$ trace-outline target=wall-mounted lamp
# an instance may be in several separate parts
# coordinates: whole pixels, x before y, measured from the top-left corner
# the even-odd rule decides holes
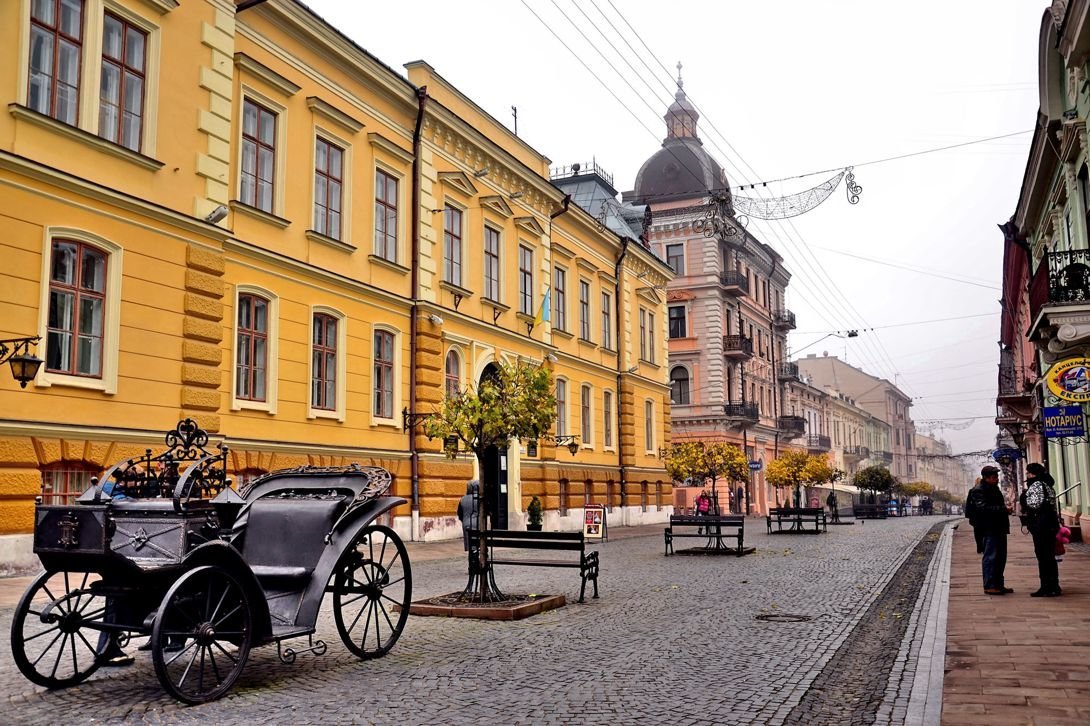
[[[489,172],[489,167],[485,167],[475,171],[473,174],[475,178],[481,178],[487,176]]]
[[[35,377],[43,361],[28,351],[31,345],[36,345],[40,340],[39,336],[0,340],[0,366],[5,361],[9,363],[14,379],[20,384],[21,388],[26,388],[27,383]]]
[[[664,447],[660,447],[658,450],[658,459],[664,460],[667,458],[668,450]]]
[[[219,205],[205,217],[205,221],[214,224],[218,223],[226,217],[229,209],[223,205]]]
[[[433,313],[428,315],[428,320],[433,324],[437,326],[442,326],[445,320],[438,314]]]
[[[639,369],[639,365],[634,365],[629,368],[628,368],[626,372],[630,374],[635,372]]]
[[[520,191],[518,191],[509,195],[509,198],[513,200],[517,199],[522,197],[524,193]]]
[[[557,446],[566,446],[569,452],[572,456],[576,455],[579,449],[579,443],[575,435],[564,435],[555,437],[555,442]]]
[[[545,359],[551,363],[555,363],[559,360],[558,359],[553,353],[548,353],[545,355]]]

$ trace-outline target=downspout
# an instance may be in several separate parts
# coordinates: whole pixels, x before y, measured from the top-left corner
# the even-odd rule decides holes
[[[779,424],[779,416],[783,414],[779,407],[783,397],[777,395],[779,391],[779,377],[776,367],[775,344],[775,327],[774,314],[770,306],[771,296],[767,294],[767,286],[765,303],[769,306],[770,338],[770,357],[772,381],[773,409],[775,422],[774,447],[774,458],[778,458],[780,433]],[[772,267],[769,278],[769,284],[771,284],[772,277],[775,273],[777,265],[777,259],[773,256]]]
[[[621,251],[615,263],[614,325],[615,329],[615,341],[617,357],[616,406],[616,442],[618,461],[621,502],[622,526],[625,518],[627,495],[627,489],[626,468],[624,462],[623,438],[620,423],[622,419],[621,411],[623,398],[622,387],[624,373],[621,342],[622,325],[621,317],[622,269],[630,241],[629,237],[623,237],[621,241]]]
[[[410,270],[411,274],[410,345],[410,361],[415,372],[418,353],[417,323],[419,291],[420,212],[421,176],[421,131],[428,96],[426,86],[416,89],[418,108],[413,135],[413,150],[410,224],[412,229]],[[409,419],[415,424],[408,427],[411,474],[411,540],[419,541],[420,496],[419,455],[416,440],[417,387],[415,380],[410,382],[409,399]]]

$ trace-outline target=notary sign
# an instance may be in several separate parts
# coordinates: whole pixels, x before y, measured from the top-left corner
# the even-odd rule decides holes
[[[1043,412],[1043,431],[1046,438],[1057,438],[1083,436],[1085,432],[1085,425],[1084,416],[1081,406],[1064,406],[1060,407],[1044,407]]]
[[[1051,366],[1046,375],[1047,386],[1052,394],[1063,400],[1077,403],[1090,402],[1090,359],[1083,357],[1073,357],[1056,363]]]

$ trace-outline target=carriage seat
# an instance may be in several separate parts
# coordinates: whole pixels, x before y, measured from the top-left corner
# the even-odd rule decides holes
[[[325,548],[325,537],[346,505],[345,498],[320,499],[288,498],[265,496],[253,503],[249,508],[242,548],[243,557],[259,580],[265,583],[274,580],[304,580],[310,577]]]

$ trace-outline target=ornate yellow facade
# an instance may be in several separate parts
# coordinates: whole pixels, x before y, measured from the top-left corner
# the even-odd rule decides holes
[[[558,433],[577,436],[577,454],[542,443],[536,457],[516,442],[507,453],[508,512],[515,527],[531,495],[544,495],[548,525],[573,527],[583,501],[607,502],[628,523],[664,517],[670,491],[658,452],[669,436],[665,297],[646,292],[664,286],[671,271],[639,241],[607,230],[549,181],[549,162],[421,62],[400,76],[297,2],[270,0],[242,11],[218,0],[85,0],[81,3],[14,0],[2,6],[0,82],[9,102],[0,119],[0,255],[0,338],[42,335],[37,354],[47,362],[25,391],[6,374],[0,377],[0,527],[9,560],[25,548],[36,496],[74,491],[112,462],[155,447],[181,417],[191,417],[230,447],[236,479],[290,466],[358,462],[390,468],[395,492],[412,502],[395,512],[394,525],[415,539],[453,536],[455,506],[475,463],[443,456],[440,443],[406,431],[402,411],[429,412],[449,385],[474,382],[494,360],[523,357],[548,364],[567,389],[567,416]],[[566,325],[533,322],[559,267],[566,274]],[[636,309],[655,310],[657,353],[641,356]]]

